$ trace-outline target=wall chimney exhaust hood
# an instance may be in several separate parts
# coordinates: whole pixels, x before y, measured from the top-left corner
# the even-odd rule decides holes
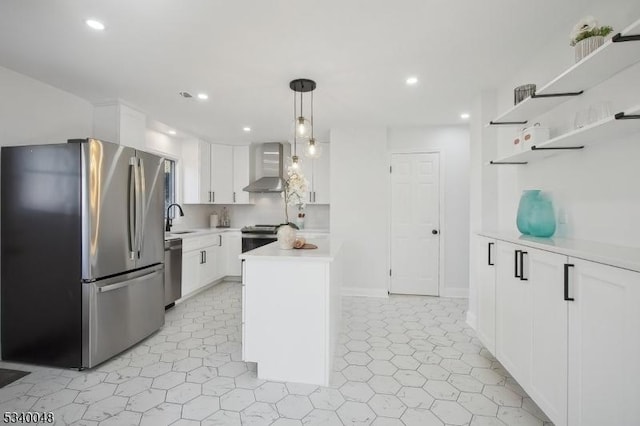
[[[242,190],[255,193],[279,193],[284,190],[283,169],[283,145],[280,143],[263,143],[259,149],[261,149],[261,158],[260,165],[256,171],[255,177],[262,176]]]

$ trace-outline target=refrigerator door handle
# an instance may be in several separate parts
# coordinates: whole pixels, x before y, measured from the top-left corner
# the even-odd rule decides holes
[[[144,238],[144,233],[146,213],[146,185],[144,163],[142,158],[138,158],[138,169],[140,180],[138,187],[140,197],[139,225],[138,245],[136,250],[138,259],[140,259],[142,255],[142,250]]]
[[[143,281],[148,279],[152,276],[162,274],[164,273],[163,270],[155,271],[151,272],[135,278],[127,281],[108,285],[100,287],[98,287],[98,291],[101,293],[112,291],[125,287],[129,286],[137,282]]]
[[[128,230],[129,260],[135,260],[136,243],[137,229],[136,230],[137,220],[137,211],[136,213],[137,205],[137,173],[135,164],[136,158],[132,157],[129,162],[129,190],[128,213]]]

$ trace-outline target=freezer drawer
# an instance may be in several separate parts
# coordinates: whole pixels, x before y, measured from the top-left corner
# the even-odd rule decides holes
[[[93,367],[130,347],[160,328],[164,323],[164,266],[160,264],[124,275],[96,282],[83,284],[83,332],[82,365],[89,368]]]

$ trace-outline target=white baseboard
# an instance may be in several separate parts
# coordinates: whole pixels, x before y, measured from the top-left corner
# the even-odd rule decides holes
[[[469,311],[467,311],[466,323],[473,329],[476,330],[477,321],[476,316],[475,314]]]
[[[468,294],[469,292],[468,288],[444,288],[441,293],[440,295],[441,297],[460,298],[468,298]]]
[[[365,297],[384,298],[388,298],[388,291],[385,289],[372,289],[356,287],[342,287],[341,292],[343,296],[354,296]]]

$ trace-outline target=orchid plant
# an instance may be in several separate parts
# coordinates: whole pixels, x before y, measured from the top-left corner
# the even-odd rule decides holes
[[[587,16],[579,21],[574,27],[570,35],[570,45],[575,46],[579,41],[596,36],[606,36],[614,30],[611,26],[600,26],[597,20],[592,16]]]
[[[284,199],[286,223],[289,223],[288,210],[288,206],[298,206],[299,210],[305,207],[306,203],[308,183],[301,171],[289,166],[287,173],[287,177],[282,195]]]

